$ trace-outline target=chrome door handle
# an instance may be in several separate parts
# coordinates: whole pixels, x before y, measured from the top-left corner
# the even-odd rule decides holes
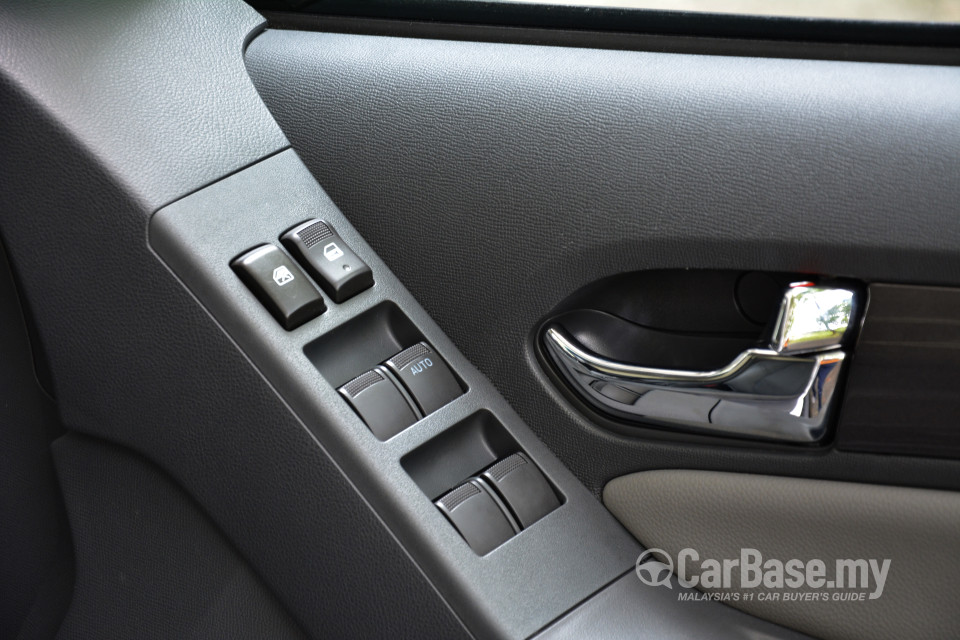
[[[690,371],[654,368],[611,360],[588,350],[556,323],[547,327],[542,338],[547,352],[580,396],[596,409],[621,417],[673,428],[782,441],[812,443],[823,439],[834,406],[838,382],[846,355],[841,346],[855,313],[855,293],[848,289],[813,285],[806,282],[792,284],[785,292],[767,347],[745,350],[724,367],[709,371]]]

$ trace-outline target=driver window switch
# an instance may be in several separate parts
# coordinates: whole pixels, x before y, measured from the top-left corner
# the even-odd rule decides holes
[[[379,440],[384,441],[397,434],[415,422],[419,418],[396,385],[390,379],[388,373],[378,367],[353,379],[342,386],[338,390]]]
[[[374,284],[372,272],[369,266],[357,256],[328,223],[320,220],[309,220],[286,232],[281,238],[282,243],[301,262],[335,303],[341,303]]]
[[[445,405],[462,394],[463,390],[444,360],[425,342],[421,342],[397,354],[384,364],[402,383],[413,397],[425,416]]]

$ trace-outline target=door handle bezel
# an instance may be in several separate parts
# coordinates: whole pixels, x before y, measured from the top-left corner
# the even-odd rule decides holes
[[[680,430],[784,442],[813,444],[823,440],[836,405],[838,387],[846,356],[841,347],[858,311],[853,289],[819,286],[806,282],[792,284],[785,292],[766,347],[746,349],[720,369],[702,371],[665,369],[617,361],[596,353],[583,345],[558,323],[547,323],[542,335],[545,350],[579,397],[595,409],[622,419]],[[831,326],[822,319],[842,304],[846,312]],[[829,301],[833,305],[824,311],[820,301]],[[828,330],[811,330],[822,325]]]

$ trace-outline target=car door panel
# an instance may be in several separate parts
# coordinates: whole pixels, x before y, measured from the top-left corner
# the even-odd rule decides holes
[[[597,494],[610,478],[641,469],[685,466],[957,489],[956,463],[918,458],[863,455],[833,449],[784,453],[623,438],[599,430],[558,395],[537,360],[534,328],[565,296],[604,277],[637,270],[699,268],[786,271],[840,275],[862,280],[954,284],[960,276],[956,242],[957,172],[957,68],[946,67],[634,52],[270,30],[251,43],[246,58],[255,83],[296,149],[342,209],[442,327],[581,480]]]
[[[899,567],[910,552],[891,549],[891,531],[929,546],[936,576],[905,570],[890,587],[930,595],[910,616],[933,634],[955,628],[946,607],[959,461],[902,446],[889,455],[847,450],[835,424],[821,444],[798,446],[615,424],[576,401],[541,350],[544,321],[581,312],[583,328],[604,312],[653,335],[670,331],[659,355],[670,361],[672,346],[715,329],[739,349],[765,332],[763,317],[742,326],[691,306],[710,326],[646,326],[636,278],[671,296],[702,274],[702,291],[761,272],[783,286],[800,277],[848,282],[867,303],[872,286],[959,286],[960,80],[951,49],[765,42],[620,33],[602,41],[589,31],[455,25],[442,8],[436,24],[270,14],[270,23],[242,2],[46,0],[0,6],[0,231],[27,329],[36,374],[49,397],[50,428],[36,439],[46,489],[58,486],[69,521],[77,572],[71,605],[51,594],[45,628],[69,636],[272,635],[322,637],[771,637],[850,637],[863,630],[838,607],[811,625],[809,608],[743,608],[700,599],[672,577],[674,590],[642,585],[635,570],[643,546],[695,544],[717,554],[750,540],[751,520],[776,552],[828,549],[858,525],[872,534],[838,545],[843,552],[888,553]],[[374,283],[346,300],[330,296],[321,276],[299,270],[285,233],[320,218],[370,267]],[[324,312],[287,331],[236,272],[235,259],[266,243],[293,267],[271,281],[315,288]],[[392,388],[416,421],[395,435],[377,434],[354,409],[361,380]],[[510,529],[493,548],[475,548],[454,511],[479,500]],[[402,370],[413,363],[422,374],[448,365],[457,394],[428,411]],[[548,498],[549,508],[526,521],[503,487],[518,468]],[[791,540],[777,526],[810,527],[820,517],[831,525]],[[0,364],[3,381],[26,369],[21,359]],[[914,599],[907,598],[864,624],[880,624]],[[24,615],[20,601],[0,624],[19,625]],[[723,475],[702,492],[701,474]],[[640,343],[620,352],[643,359]]]

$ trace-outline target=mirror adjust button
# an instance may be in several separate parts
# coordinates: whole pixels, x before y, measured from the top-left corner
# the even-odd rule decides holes
[[[399,390],[389,378],[375,369],[358,376],[338,389],[379,440],[384,441],[395,435],[416,421],[417,417]]]
[[[432,348],[422,342],[399,353],[384,364],[397,376],[417,402],[424,415],[429,414],[461,395],[463,391],[453,374],[447,365]]]
[[[494,464],[485,471],[481,477],[493,486],[511,510],[522,527],[526,528],[559,506],[560,502],[552,488],[540,470],[523,453],[516,453]]]
[[[272,244],[265,244],[250,250],[232,261],[231,266],[246,285],[287,331],[291,330],[323,313],[326,308],[320,293],[298,266],[285,254]]]
[[[490,494],[472,481],[468,481],[444,495],[435,504],[450,521],[475,552],[480,555],[486,554],[513,536],[515,532],[504,513]]]
[[[329,224],[320,220],[309,220],[290,230],[281,237],[284,246],[296,256],[330,297],[337,303],[343,302],[361,291],[370,287],[374,284],[372,272],[368,265],[355,254]]]

